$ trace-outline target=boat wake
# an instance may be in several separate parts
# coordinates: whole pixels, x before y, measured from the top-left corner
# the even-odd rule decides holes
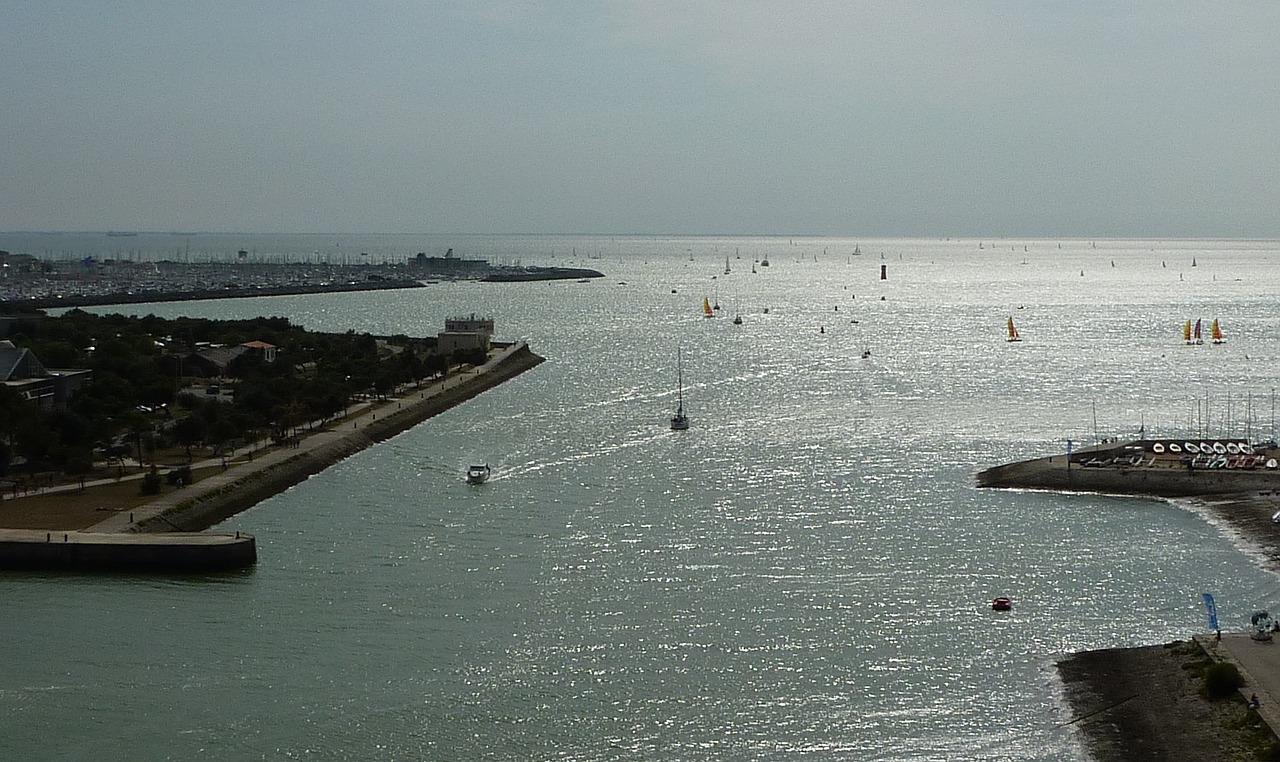
[[[670,433],[666,428],[653,427],[648,429],[634,431],[627,439],[615,442],[601,442],[586,450],[563,455],[559,458],[541,461],[535,461],[520,465],[505,468],[501,474],[495,472],[493,479],[512,477],[529,474],[535,474],[546,470],[559,468],[589,461],[604,456],[658,442],[668,437]]]

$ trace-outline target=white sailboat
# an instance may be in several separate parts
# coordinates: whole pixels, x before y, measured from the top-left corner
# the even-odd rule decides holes
[[[676,414],[670,418],[670,428],[674,431],[680,431],[687,430],[690,425],[689,418],[685,415],[683,405],[682,370],[682,355],[678,349],[678,394],[677,398],[678,402]]]

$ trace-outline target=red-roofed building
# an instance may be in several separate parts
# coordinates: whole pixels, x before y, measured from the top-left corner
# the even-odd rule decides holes
[[[274,345],[258,340],[243,342],[240,346],[259,352],[262,356],[264,361],[269,363],[275,361],[278,348]]]

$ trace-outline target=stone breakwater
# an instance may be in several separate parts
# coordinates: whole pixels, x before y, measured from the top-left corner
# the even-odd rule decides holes
[[[1263,468],[1192,468],[1181,457],[1152,455],[1143,442],[1128,442],[1105,448],[1093,448],[1072,455],[1070,464],[1065,454],[995,466],[979,473],[976,479],[978,487],[1035,489],[1091,492],[1162,497],[1211,497],[1258,491],[1270,491],[1280,488],[1280,470]],[[1084,465],[1090,461],[1104,462],[1108,465]]]
[[[274,459],[264,457],[237,467],[229,480],[209,479],[215,486],[201,490],[202,481],[181,492],[182,501],[148,512],[145,507],[134,513],[147,514],[134,523],[119,529],[94,527],[94,531],[156,532],[200,531],[241,512],[376,443],[392,437],[542,363],[544,359],[521,343],[505,351],[503,355],[478,371],[454,378],[453,385],[439,390],[419,392],[373,410],[367,420],[358,420],[352,429],[309,436],[298,450],[280,452],[285,456]]]

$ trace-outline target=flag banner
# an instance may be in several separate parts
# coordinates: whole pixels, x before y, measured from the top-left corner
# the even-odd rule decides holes
[[[1219,627],[1215,601],[1213,595],[1209,593],[1203,593],[1202,595],[1206,608],[1208,617],[1209,629],[1213,631],[1218,631]]]

